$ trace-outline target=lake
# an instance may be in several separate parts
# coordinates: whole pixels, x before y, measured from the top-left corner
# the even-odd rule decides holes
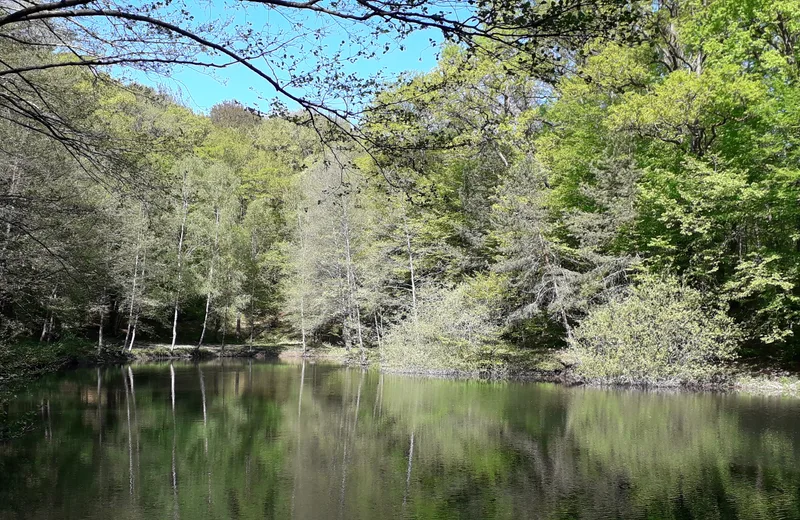
[[[777,519],[800,518],[800,400],[699,393],[571,388],[552,384],[464,381],[419,378],[309,363],[275,363],[232,360],[202,364],[149,364],[70,371],[43,378],[12,403],[12,417],[30,419],[32,431],[0,446],[0,519],[249,519],[528,518],[557,519],[588,518],[740,518]]]

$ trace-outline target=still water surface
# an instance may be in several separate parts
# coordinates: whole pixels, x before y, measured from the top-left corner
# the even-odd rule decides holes
[[[466,382],[394,376],[317,364],[226,363],[141,365],[67,372],[41,380],[14,404],[16,414],[36,412],[35,430],[0,447],[0,519],[218,519],[561,518],[746,518],[777,519],[800,518],[800,402],[787,399],[571,388],[548,384]]]

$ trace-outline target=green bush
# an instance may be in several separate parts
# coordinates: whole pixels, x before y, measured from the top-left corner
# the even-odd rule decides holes
[[[617,384],[641,384],[659,386],[672,386],[684,384],[702,384],[718,381],[725,376],[725,362],[734,359],[739,333],[732,319],[720,308],[705,305],[701,292],[680,284],[675,278],[646,280],[624,296],[594,308],[574,331],[570,339],[571,351],[577,362],[575,373],[586,381]]]
[[[381,363],[384,367],[410,371],[475,372],[481,370],[486,346],[496,344],[501,330],[497,325],[497,305],[503,282],[497,275],[488,275],[469,280],[452,288],[437,288],[423,291],[417,319],[410,318],[392,327],[384,340],[381,355]]]

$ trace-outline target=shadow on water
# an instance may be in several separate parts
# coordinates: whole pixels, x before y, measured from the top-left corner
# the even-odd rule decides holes
[[[757,397],[569,388],[548,384],[494,383],[417,378],[307,363],[288,364],[229,360],[203,364],[175,363],[79,370],[44,378],[13,403],[10,416],[38,413],[34,431],[0,446],[0,518],[127,519],[298,518],[800,518],[800,402]]]

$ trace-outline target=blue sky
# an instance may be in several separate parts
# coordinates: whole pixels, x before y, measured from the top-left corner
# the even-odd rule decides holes
[[[222,101],[234,99],[265,111],[269,110],[269,101],[276,94],[269,84],[241,65],[233,65],[223,69],[212,69],[197,67],[175,67],[169,77],[137,71],[116,71],[118,75],[149,86],[163,86],[189,107],[198,112],[206,112],[214,105]],[[260,6],[243,9],[241,3],[214,2],[202,3],[192,3],[192,15],[199,21],[230,21],[241,27],[250,22],[254,28],[265,31],[279,39],[299,33],[293,24],[301,24],[304,31],[311,31],[329,25],[329,21],[313,15],[294,16],[290,19],[283,13]],[[442,39],[440,33],[431,30],[414,33],[403,41],[403,51],[396,44],[388,54],[380,54],[372,59],[360,59],[353,63],[343,63],[344,72],[367,76],[382,72],[392,78],[405,71],[420,72],[431,70],[436,65],[436,56]],[[330,29],[327,36],[321,40],[327,47],[326,54],[330,53],[343,42],[348,42],[348,35],[342,28]],[[381,38],[374,43],[380,47],[392,40]],[[307,52],[316,42],[307,41],[302,52]],[[314,59],[308,59],[308,67],[313,67]]]

